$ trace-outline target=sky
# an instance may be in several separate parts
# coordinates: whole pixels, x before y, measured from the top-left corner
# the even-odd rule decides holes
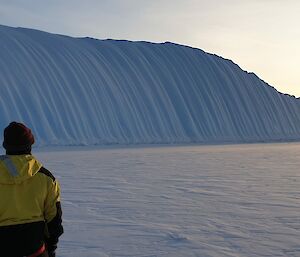
[[[245,70],[256,73],[259,77],[274,87],[279,91],[300,97],[300,0],[294,0],[142,0],[6,0],[0,0],[0,24],[16,27],[24,27],[77,37],[83,37],[88,36],[100,39],[124,39],[138,41],[163,42],[167,41],[199,48],[203,50],[232,60]]]

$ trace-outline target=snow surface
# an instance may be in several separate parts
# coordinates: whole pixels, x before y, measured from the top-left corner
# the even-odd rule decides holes
[[[0,26],[0,107],[1,111],[0,128],[4,128],[11,120],[23,121],[34,130],[39,145],[53,145],[163,143],[216,142],[244,142],[300,139],[300,100],[280,93],[262,81],[254,74],[243,71],[233,62],[197,49],[166,42],[161,44],[109,40],[81,39],[47,33],[33,30]]]
[[[51,170],[61,182],[65,232],[59,246],[58,257],[73,257],[120,256],[141,257],[168,256],[172,257],[195,256],[203,257],[252,256],[300,256],[300,157],[300,144],[266,144],[209,146],[102,148],[85,147],[69,150],[46,149],[35,154]]]

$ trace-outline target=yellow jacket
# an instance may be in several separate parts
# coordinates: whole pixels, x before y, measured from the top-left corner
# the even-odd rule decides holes
[[[57,215],[57,210],[56,203],[60,201],[60,190],[58,182],[57,182],[49,171],[43,172],[42,164],[31,155],[4,155],[0,157],[0,227],[10,225],[22,224],[40,221],[50,222]]]
[[[1,243],[0,256],[28,256],[40,249],[45,242],[49,253],[53,253],[57,247],[58,240],[63,233],[62,218],[62,214],[60,202],[60,190],[58,182],[52,174],[42,166],[43,165],[30,154],[22,155],[6,155],[0,156],[0,241]]]

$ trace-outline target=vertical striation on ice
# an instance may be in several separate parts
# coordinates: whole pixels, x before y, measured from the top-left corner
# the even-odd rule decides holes
[[[253,74],[244,71],[231,61],[193,48],[170,43],[154,44],[155,43],[106,40],[97,40],[89,38],[74,38],[27,29],[0,26],[0,106],[1,110],[0,125],[3,129],[12,120],[22,121],[31,126],[36,134],[38,145],[98,144],[172,143],[207,142],[241,142],[283,140],[300,140],[300,100],[280,93]]]

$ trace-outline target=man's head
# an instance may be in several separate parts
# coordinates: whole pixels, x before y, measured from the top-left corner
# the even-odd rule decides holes
[[[34,137],[30,129],[25,126],[24,124],[16,122],[11,122],[4,130],[4,137],[3,146],[6,150],[6,154],[30,154],[31,152],[31,147],[34,143]]]

